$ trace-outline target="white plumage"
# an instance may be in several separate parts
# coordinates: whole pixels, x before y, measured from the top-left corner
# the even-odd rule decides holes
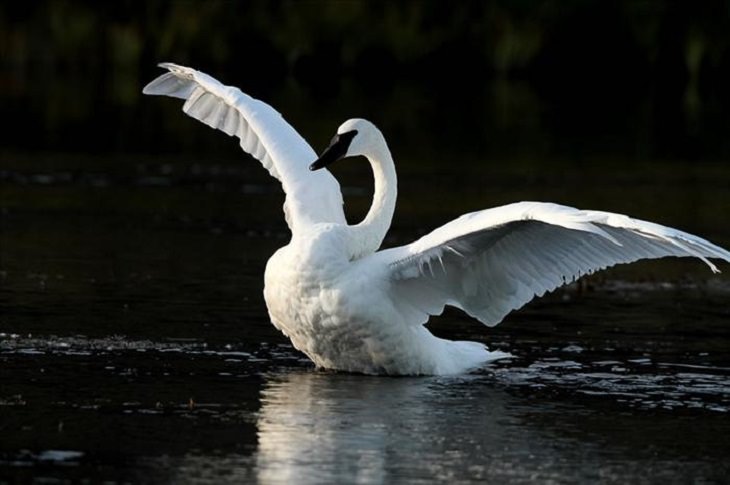
[[[621,263],[670,256],[693,256],[701,259],[715,272],[719,271],[708,258],[730,261],[730,252],[696,236],[674,229],[612,213],[581,210],[549,203],[523,202],[466,214],[406,246],[378,251],[391,222],[397,195],[397,181],[393,161],[381,132],[367,120],[353,119],[341,124],[332,145],[319,158],[301,136],[271,107],[196,70],[168,63],[160,65],[169,70],[145,87],[143,93],[185,98],[184,113],[239,139],[242,149],[256,158],[282,184],[286,193],[285,214],[293,236],[289,244],[275,253],[266,265],[264,294],[272,323],[290,338],[294,346],[323,368],[374,374],[457,374],[507,355],[474,342],[453,342],[435,337],[423,326],[431,315],[439,315],[446,305],[457,307],[489,326],[496,325],[511,311],[543,294],[584,275]],[[372,166],[375,182],[374,201],[364,221],[351,227],[345,221],[339,184],[323,167],[342,157],[364,155]]]
[[[215,79],[199,71],[169,63],[159,64],[170,71],[151,82],[142,90],[145,94],[170,96],[187,100],[182,108],[186,114],[228,134],[239,138],[241,148],[261,162],[271,175],[280,181],[287,195],[285,209],[289,226],[294,231],[294,224],[324,222],[345,223],[339,184],[329,172],[310,173],[307,161],[315,160],[316,154],[303,138],[270,106],[243,93],[239,89],[223,85]]]

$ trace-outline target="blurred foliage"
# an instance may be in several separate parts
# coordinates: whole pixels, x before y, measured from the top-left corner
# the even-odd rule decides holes
[[[539,151],[547,142],[556,153],[569,154],[587,143],[594,150],[618,145],[637,156],[723,158],[730,153],[725,130],[730,120],[730,98],[725,87],[730,81],[730,1],[683,2],[679,1],[522,0],[512,1],[263,1],[122,1],[106,3],[59,0],[40,2],[6,2],[0,6],[0,83],[5,110],[19,122],[0,138],[4,146],[74,150],[99,148],[142,151],[158,142],[159,132],[146,137],[129,131],[147,123],[154,132],[155,115],[140,107],[140,87],[156,74],[155,64],[166,60],[191,65],[275,103],[281,97],[305,134],[320,133],[324,128],[310,128],[312,108],[330,103],[329,109],[336,111],[338,98],[385,123],[397,133],[395,118],[429,133],[457,136],[460,129],[478,141],[500,137],[513,147],[528,144]],[[100,116],[108,120],[111,133],[95,134],[82,141],[79,131],[92,131]],[[473,131],[475,119],[485,131]],[[454,122],[441,127],[444,118]]]
[[[253,65],[256,78],[279,79],[282,74],[319,78],[327,72],[333,76],[351,73],[379,78],[378,68],[389,67],[388,75],[414,75],[437,68],[460,66],[463,70],[487,69],[491,75],[508,75],[559,68],[614,77],[643,75],[664,76],[683,69],[686,76],[700,76],[729,68],[730,3],[726,1],[676,2],[655,0],[604,2],[599,0],[465,1],[284,1],[122,1],[104,4],[60,0],[41,2],[8,2],[0,7],[0,50],[4,69],[75,69],[88,72],[111,69],[137,69],[161,58],[248,73]],[[451,74],[466,78],[459,69]]]

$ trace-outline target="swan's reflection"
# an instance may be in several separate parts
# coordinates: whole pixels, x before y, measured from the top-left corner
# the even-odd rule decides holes
[[[302,372],[274,378],[262,392],[262,406],[258,423],[259,441],[257,460],[258,476],[261,482],[302,483],[326,482],[345,483],[380,482],[401,477],[412,479],[455,479],[487,475],[489,450],[495,447],[503,454],[503,446],[529,447],[535,442],[527,432],[515,442],[515,435],[505,442],[503,435],[515,419],[507,413],[510,397],[492,386],[472,386],[470,380],[479,378],[378,378],[309,372]]]
[[[629,413],[599,400],[594,408],[568,400],[546,399],[546,393],[534,394],[504,390],[493,375],[476,375],[453,378],[379,378],[310,372],[268,375],[260,394],[261,404],[256,423],[258,438],[256,448],[227,446],[218,439],[227,435],[218,431],[198,442],[204,445],[181,456],[163,456],[145,460],[150,469],[168,471],[172,477],[156,480],[175,483],[367,483],[416,483],[437,481],[451,483],[623,483],[650,473],[658,481],[680,482],[706,481],[715,483],[727,474],[722,465],[727,461],[727,421],[723,415],[712,419],[672,413],[665,416]],[[247,414],[238,416],[248,423]]]

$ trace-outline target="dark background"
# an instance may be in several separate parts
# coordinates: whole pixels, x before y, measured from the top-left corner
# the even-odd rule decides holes
[[[163,118],[155,101],[141,98],[140,88],[156,74],[155,64],[163,60],[194,66],[275,104],[277,94],[291,86],[307,104],[373,118],[392,129],[430,133],[420,142],[446,145],[457,154],[460,140],[468,140],[489,155],[526,153],[564,157],[612,154],[624,157],[725,160],[730,150],[726,135],[730,74],[730,6],[729,2],[601,1],[522,1],[512,2],[335,2],[291,1],[206,2],[124,1],[102,6],[92,2],[11,2],[0,7],[0,50],[3,111],[8,122],[0,140],[5,151],[119,152],[123,153],[186,152],[200,144],[197,127],[189,123],[184,137],[161,126]],[[303,132],[318,134],[322,122],[315,112],[301,113],[294,107],[285,112]],[[407,87],[409,104],[398,103],[402,85]],[[389,133],[393,141],[403,137],[402,132]]]

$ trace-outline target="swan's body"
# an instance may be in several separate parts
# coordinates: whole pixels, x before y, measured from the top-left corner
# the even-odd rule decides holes
[[[345,251],[347,236],[343,226],[324,224],[301,236],[294,236],[290,244],[276,252],[266,265],[264,293],[270,317],[275,326],[290,338],[295,347],[306,354],[320,367],[373,374],[454,374],[505,355],[498,352],[489,353],[483,345],[471,342],[453,342],[435,337],[420,323],[407,320],[389,290],[389,268],[367,257],[351,261]]]
[[[270,106],[193,69],[171,64],[161,65],[170,70],[145,87],[144,93],[185,98],[185,113],[240,139],[242,148],[260,161],[282,184],[286,194],[285,215],[293,236],[289,244],[275,253],[266,265],[264,294],[272,323],[320,367],[373,374],[451,374],[463,372],[506,355],[474,342],[454,342],[434,337],[424,326],[430,316],[440,314],[446,305],[456,306],[487,325],[497,325],[506,314],[533,299],[583,275],[617,264],[668,256],[698,256],[717,272],[709,257],[730,261],[730,253],[704,239],[670,228],[616,214],[581,210],[549,203],[523,202],[464,215],[409,245],[378,251],[391,222],[397,197],[397,181],[393,161],[381,132],[368,121],[353,118],[339,127],[334,141],[319,159],[306,142]],[[374,202],[363,222],[350,227],[345,221],[339,184],[324,167],[342,157],[364,155],[371,163],[375,181]]]

